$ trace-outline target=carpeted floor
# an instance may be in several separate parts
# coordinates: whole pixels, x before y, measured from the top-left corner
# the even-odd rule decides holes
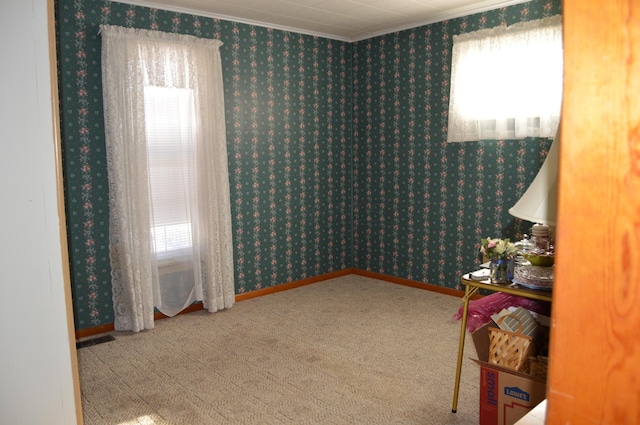
[[[350,275],[237,303],[231,309],[216,313],[196,312],[156,322],[156,329],[137,333],[114,332],[115,340],[78,349],[84,419],[85,425],[274,424],[477,424],[479,371],[469,357],[476,357],[471,338],[467,338],[458,410],[454,415],[451,411],[460,323],[451,319],[461,304],[458,298],[354,275]]]

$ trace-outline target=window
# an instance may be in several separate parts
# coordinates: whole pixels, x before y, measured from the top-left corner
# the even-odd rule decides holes
[[[453,142],[492,139],[521,139],[527,137],[554,137],[559,122],[562,93],[562,75],[563,59],[561,21],[559,16],[535,21],[525,22],[508,27],[500,27],[454,36],[449,114],[448,141]]]
[[[191,256],[192,234],[191,206],[195,203],[195,148],[196,144],[193,89],[146,86],[144,90],[145,122],[151,205],[150,213],[151,223],[152,248],[158,260]]]
[[[109,184],[109,236],[115,329],[137,331],[154,327],[154,307],[167,316],[173,316],[196,301],[202,301],[205,308],[212,312],[232,306],[235,300],[232,239],[222,72],[219,41],[178,34],[106,25],[101,25],[102,45],[102,68],[106,147]]]

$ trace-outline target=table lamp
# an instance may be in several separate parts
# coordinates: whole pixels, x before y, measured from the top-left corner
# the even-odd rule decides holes
[[[515,217],[535,223],[545,224],[549,226],[555,226],[556,222],[557,203],[558,149],[560,141],[560,125],[557,132],[546,159],[532,183],[523,195],[514,206],[509,209],[509,213]]]
[[[531,288],[549,290],[553,284],[553,270],[552,266],[554,262],[554,249],[551,243],[552,228],[556,225],[557,204],[558,152],[560,140],[560,125],[545,161],[531,184],[524,194],[513,207],[508,210],[512,216],[535,223],[532,229],[533,252],[529,252],[532,246],[528,244],[527,253],[522,256],[531,263],[530,265],[520,264],[514,267],[513,281]]]

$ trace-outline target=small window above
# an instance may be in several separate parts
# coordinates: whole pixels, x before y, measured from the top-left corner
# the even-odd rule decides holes
[[[509,27],[500,27],[454,36],[453,41],[451,85],[447,142],[474,141],[492,139],[522,139],[526,137],[554,137],[559,123],[562,96],[563,58],[561,16],[516,24]]]

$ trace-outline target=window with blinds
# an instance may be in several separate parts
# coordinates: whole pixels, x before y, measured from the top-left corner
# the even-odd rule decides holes
[[[151,205],[151,226],[153,249],[158,260],[171,260],[190,256],[193,241],[192,222],[196,186],[195,169],[196,128],[195,123],[193,90],[184,88],[147,86],[144,91],[145,103],[145,127],[146,133]]]

